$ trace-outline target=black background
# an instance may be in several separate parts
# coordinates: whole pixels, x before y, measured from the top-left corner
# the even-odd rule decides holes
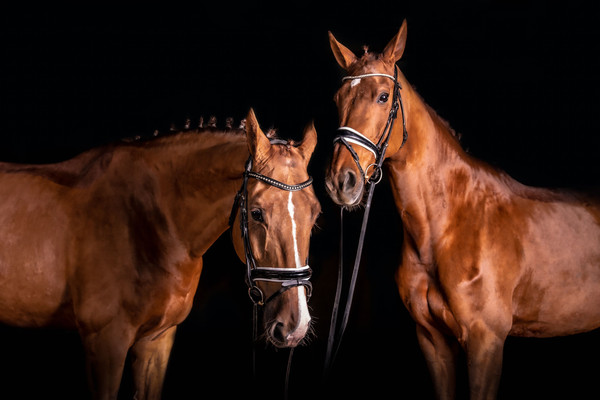
[[[414,325],[399,299],[393,278],[401,240],[401,227],[386,182],[377,187],[350,326],[332,376],[324,386],[320,380],[337,267],[338,210],[324,193],[323,176],[338,118],[332,98],[343,74],[330,52],[326,31],[331,30],[338,40],[359,54],[366,43],[372,51],[380,51],[408,19],[408,45],[399,66],[421,95],[462,137],[463,146],[472,154],[503,169],[523,183],[538,186],[588,188],[599,184],[598,154],[600,67],[599,49],[600,27],[595,9],[572,2],[550,6],[541,1],[489,1],[444,3],[402,1],[351,3],[248,3],[185,7],[121,8],[107,6],[6,10],[0,15],[0,160],[18,162],[56,162],[88,149],[126,137],[150,136],[155,129],[166,132],[172,122],[182,127],[184,119],[217,116],[222,127],[226,117],[243,118],[252,106],[263,128],[275,126],[282,136],[299,139],[306,122],[314,118],[320,140],[310,168],[324,213],[313,236],[311,253],[315,290],[311,302],[316,336],[309,345],[295,350],[290,383],[291,399],[367,393],[374,397],[432,398],[431,382],[414,334]],[[235,256],[227,234],[208,252],[193,311],[179,329],[165,384],[164,398],[198,398],[219,395],[229,398],[248,390],[250,397],[282,398],[287,351],[260,346],[257,356],[259,379],[250,385],[250,301],[246,298],[242,264]],[[565,338],[507,340],[499,398],[508,399],[591,397],[598,389],[599,335],[594,332]],[[87,397],[82,346],[74,332],[0,328],[0,398],[29,398],[38,397],[83,398]],[[351,248],[361,213],[346,216],[346,240]],[[460,370],[459,398],[467,398],[465,370]],[[132,396],[125,376],[122,398]]]

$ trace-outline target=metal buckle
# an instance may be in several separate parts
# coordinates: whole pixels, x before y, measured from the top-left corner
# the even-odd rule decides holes
[[[248,288],[248,294],[252,302],[257,305],[262,306],[264,305],[264,295],[261,289],[254,285]]]
[[[312,284],[309,280],[303,280],[302,283],[302,285],[305,289],[306,301],[308,302],[310,299],[311,298],[313,289]]]
[[[371,183],[376,184],[380,183],[381,180],[383,175],[380,168],[374,163],[372,163],[367,166],[365,170],[365,176],[369,176],[368,175],[369,168],[373,167],[373,171],[372,175],[368,178],[366,178],[367,183]],[[375,178],[375,181],[372,180]]]

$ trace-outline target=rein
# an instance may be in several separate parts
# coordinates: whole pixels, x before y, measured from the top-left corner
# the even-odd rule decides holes
[[[312,177],[300,184],[290,185],[279,181],[256,172],[252,171],[252,156],[246,162],[241,188],[236,194],[229,219],[229,227],[233,226],[238,210],[240,211],[240,230],[244,245],[246,269],[246,283],[248,287],[248,294],[253,303],[252,364],[253,376],[256,377],[256,346],[258,334],[258,307],[262,307],[286,291],[294,287],[301,286],[306,288],[307,302],[312,295],[312,285],[310,281],[312,271],[308,264],[301,267],[291,268],[269,267],[259,267],[253,255],[250,242],[248,223],[248,190],[247,186],[249,178],[253,178],[276,188],[287,191],[298,191],[310,186],[313,181]],[[255,282],[262,281],[281,283],[280,289],[275,292],[265,299],[265,295]],[[286,394],[290,367],[293,350],[290,353],[286,375]],[[281,143],[280,139],[273,139],[271,143]]]
[[[404,146],[408,137],[403,102],[400,94],[401,86],[397,76],[398,66],[394,67],[394,76],[386,74],[375,73],[344,77],[341,81],[360,79],[368,77],[382,76],[392,80],[394,84],[392,104],[385,127],[377,143],[375,143],[355,129],[344,126],[338,128],[339,133],[334,139],[334,143],[340,142],[347,148],[356,164],[365,184],[369,186],[368,193],[352,274],[341,323],[338,328],[338,313],[340,305],[343,282],[343,206],[340,210],[340,260],[338,270],[338,276],[335,297],[330,325],[324,369],[324,375],[327,376],[337,355],[348,321],[358,274],[374,189],[377,183],[381,182],[382,174],[382,166],[395,120],[399,109],[402,115],[403,131],[403,138],[400,148]],[[362,169],[358,156],[350,144],[359,145],[375,155],[375,162],[366,167],[366,172]],[[371,176],[367,178],[366,174],[372,166],[373,170]]]

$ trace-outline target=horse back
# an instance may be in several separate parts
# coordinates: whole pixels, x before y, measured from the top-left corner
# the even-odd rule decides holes
[[[112,159],[113,155],[113,148],[109,146],[106,147],[94,148],[71,159],[62,162],[50,164],[28,164],[8,163],[0,162],[0,174],[7,175],[13,174],[22,177],[32,177],[36,176],[48,181],[64,187],[81,187],[88,186],[106,170]]]

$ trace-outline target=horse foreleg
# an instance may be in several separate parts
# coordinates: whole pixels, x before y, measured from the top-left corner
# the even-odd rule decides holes
[[[88,375],[89,382],[92,393],[93,399],[98,400],[103,400],[116,399],[118,394],[125,362],[129,348],[133,339],[134,331],[119,324],[110,324],[96,332],[86,333],[82,333],[82,339],[85,350]]]
[[[425,358],[433,381],[437,399],[450,400],[455,398],[456,376],[456,368],[458,349],[458,342],[452,338],[446,336],[431,326],[426,327],[417,323],[417,338]]]
[[[152,339],[141,339],[134,344],[131,350],[133,374],[134,383],[136,391],[136,399],[140,400],[147,399],[160,399],[162,391],[166,370],[175,336],[176,325],[163,332],[159,337]]]
[[[475,321],[470,327],[467,339],[465,344],[467,356],[469,381],[470,386],[471,400],[495,400],[500,380],[502,367],[502,357],[504,342],[506,338],[505,334],[500,335],[489,327],[482,321]]]

